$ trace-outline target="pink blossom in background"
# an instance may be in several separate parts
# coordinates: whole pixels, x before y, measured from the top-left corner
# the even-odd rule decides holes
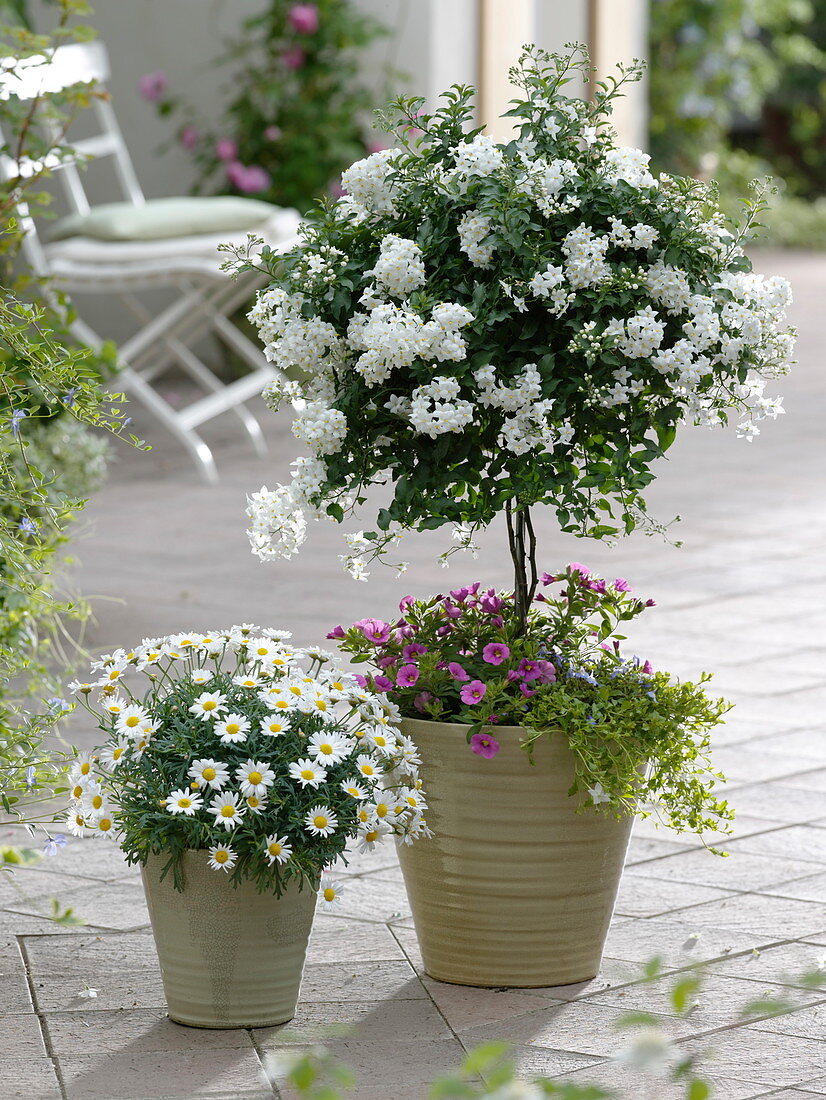
[[[653,674],[653,668],[650,663],[650,661],[646,660],[641,669],[642,674],[650,675]]]
[[[342,186],[339,178],[335,178],[328,183],[327,189],[329,194],[334,198],[340,198],[346,194],[345,190]]]
[[[483,758],[490,759],[500,751],[500,745],[498,741],[486,734],[478,733],[472,735],[470,741],[471,748],[474,753],[483,757]]]
[[[299,34],[314,34],[319,26],[319,14],[316,5],[312,3],[297,3],[290,8],[287,18],[292,28]]]
[[[421,692],[414,698],[413,705],[420,713],[425,711],[428,706],[433,700],[432,694],[428,692]]]
[[[268,189],[271,182],[271,177],[264,169],[256,165],[245,166],[236,160],[227,165],[227,176],[232,185],[245,194],[259,193]]]
[[[619,577],[615,579],[613,586],[616,591],[627,592],[632,592],[631,586],[625,578]]]
[[[579,573],[584,578],[588,578],[590,575],[590,570],[582,564],[577,562],[570,562],[567,569],[570,571]]]
[[[138,91],[140,96],[147,101],[152,102],[160,100],[168,87],[168,78],[165,72],[161,71],[144,74],[138,80]]]
[[[382,151],[388,148],[388,144],[386,141],[379,139],[373,139],[375,140],[365,142],[365,149],[370,154],[374,154]]]
[[[290,47],[281,54],[283,65],[288,69],[293,70],[297,70],[303,67],[306,57],[304,50],[299,47]]]
[[[237,144],[233,139],[227,138],[223,138],[216,141],[215,146],[215,154],[221,160],[227,162],[236,160],[238,153],[238,148]]]
[[[280,127],[273,125],[269,125],[264,129],[263,134],[265,140],[275,142],[281,139],[283,132]]]
[[[196,147],[199,137],[198,131],[193,127],[185,127],[180,134],[180,142],[183,148],[190,151]]]

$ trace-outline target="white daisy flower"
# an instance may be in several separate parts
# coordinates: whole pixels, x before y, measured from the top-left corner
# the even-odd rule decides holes
[[[90,835],[92,830],[88,825],[85,818],[81,812],[79,806],[68,811],[66,819],[66,828],[73,836],[84,837]]]
[[[266,808],[266,798],[255,795],[249,795],[244,800],[246,807],[254,814],[260,814]]]
[[[208,865],[211,869],[229,871],[234,867],[237,861],[237,856],[234,850],[230,846],[218,844],[208,849],[209,856]]]
[[[290,731],[291,725],[287,719],[274,716],[272,718],[263,720],[259,728],[259,732],[266,735],[275,737],[284,735]]]
[[[128,704],[125,698],[118,693],[101,701],[102,709],[114,715],[119,715]]]
[[[203,639],[202,635],[194,633],[181,633],[170,636],[169,641],[170,646],[180,650],[184,650],[196,648],[200,645]]]
[[[265,849],[265,856],[270,866],[275,863],[282,864],[286,863],[292,855],[292,847],[287,836],[278,837],[277,834],[273,834],[266,838],[264,843]]]
[[[88,682],[83,682],[75,680],[69,683],[67,689],[69,692],[87,695],[93,691],[95,684]]]
[[[351,753],[355,746],[355,742],[349,738],[345,737],[333,732],[322,731],[314,734],[310,737],[307,748],[310,754],[319,762],[326,766],[338,763]]]
[[[370,730],[365,733],[364,740],[370,745],[377,749],[380,754],[384,756],[391,756],[399,749],[395,738],[391,736],[382,728],[379,730]]]
[[[398,803],[395,799],[386,795],[378,797],[380,798],[371,804],[371,808],[372,812],[379,821],[383,821],[384,819],[393,817]]]
[[[97,682],[97,686],[102,687],[111,687],[117,684],[122,678],[128,666],[128,662],[124,657],[106,666],[101,678]]]
[[[254,795],[260,797],[265,796],[267,788],[272,785],[275,778],[275,773],[267,764],[249,759],[244,763],[236,768],[235,777],[240,786],[242,794],[247,797]]]
[[[113,769],[123,762],[125,755],[130,747],[131,743],[128,738],[119,738],[103,747],[100,753],[100,761],[101,765],[109,769]]]
[[[241,674],[234,677],[232,681],[236,686],[248,689],[254,689],[260,686],[261,682],[260,677],[249,674]]]
[[[371,809],[366,805],[359,805],[357,812],[357,818],[360,825],[365,828],[373,825]]]
[[[118,715],[116,721],[115,726],[118,732],[133,736],[139,732],[143,724],[150,719],[146,709],[136,704],[132,704],[122,709]]]
[[[284,712],[290,709],[294,704],[294,700],[292,696],[288,696],[281,685],[273,685],[261,692],[260,691],[258,696],[265,704],[269,709],[275,712]]]
[[[299,782],[303,788],[308,786],[316,788],[326,780],[326,770],[323,765],[308,758],[304,758],[289,764],[289,776]]]
[[[80,804],[81,812],[89,821],[96,815],[106,813],[110,810],[106,794],[100,784],[97,782],[88,786],[81,797]]]
[[[226,698],[223,694],[216,692],[203,692],[192,704],[189,709],[191,713],[204,720],[219,717],[226,709]]]
[[[307,687],[306,682],[294,679],[289,679],[282,682],[282,686],[285,697],[290,698],[294,706],[296,701],[304,697],[307,693]]]
[[[98,788],[99,781],[93,774],[88,775],[81,775],[69,780],[71,784],[69,791],[69,796],[78,802],[87,791]]]
[[[353,798],[357,800],[362,800],[367,798],[367,789],[360,784],[350,781],[345,781],[341,783],[341,789]]]
[[[397,738],[397,750],[404,763],[412,767],[417,767],[421,765],[421,759],[414,741],[400,734]]]
[[[223,721],[216,722],[214,731],[219,737],[222,743],[240,743],[246,740],[251,724],[249,719],[242,715],[235,713],[229,713]]]
[[[341,903],[341,893],[342,887],[340,882],[334,880],[328,876],[324,876],[321,881],[320,888],[318,892],[319,901],[323,909],[329,910],[334,909]]]
[[[359,772],[364,776],[370,779],[376,779],[379,775],[379,770],[374,760],[368,755],[364,754],[358,756],[356,760],[356,766]]]
[[[359,831],[359,841],[356,846],[356,850],[361,853],[372,852],[382,840],[384,836],[388,833],[388,829],[379,823],[374,824]]]
[[[91,753],[78,754],[71,768],[69,774],[70,782],[74,783],[93,775],[95,757]]]
[[[215,817],[215,826],[220,825],[230,830],[243,821],[244,810],[239,804],[239,795],[228,792],[223,794],[216,794],[209,805],[208,809]]]
[[[251,640],[247,650],[252,660],[267,663],[275,656],[279,654],[279,648],[274,641],[266,638],[256,638]]]
[[[306,830],[313,835],[326,837],[333,834],[338,824],[336,816],[327,806],[319,804],[312,808],[306,815],[304,820]]]
[[[203,801],[200,795],[188,789],[181,788],[170,793],[165,800],[165,807],[171,813],[177,815],[194,816],[197,810],[203,808]]]
[[[229,779],[229,771],[223,763],[210,758],[204,758],[194,761],[188,772],[189,777],[200,786],[205,784],[214,790],[220,790]]]
[[[409,808],[416,812],[421,812],[428,808],[426,801],[419,790],[407,787],[400,790],[398,796],[398,802],[404,808]]]
[[[210,670],[203,668],[195,668],[190,675],[190,680],[197,685],[202,685],[212,680],[214,674]]]
[[[113,840],[117,838],[117,831],[115,827],[115,821],[112,813],[106,813],[97,818],[94,822],[88,822],[93,831],[98,834]]]

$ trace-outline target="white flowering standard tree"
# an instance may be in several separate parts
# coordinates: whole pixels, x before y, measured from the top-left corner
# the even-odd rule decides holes
[[[292,482],[250,496],[250,544],[262,559],[292,555],[305,538],[308,519],[324,515],[341,522],[363,503],[368,486],[391,485],[393,498],[375,515],[374,529],[349,536],[345,564],[357,578],[405,532],[453,524],[464,542],[505,511],[519,620],[524,626],[538,578],[531,508],[550,504],[563,530],[598,539],[657,523],[646,514],[644,492],[681,424],[719,426],[735,420],[739,435],[752,440],[762,419],[783,412],[778,398],[764,396],[765,383],[787,371],[794,337],[784,317],[791,293],[785,279],[755,275],[742,247],[762,206],[761,193],[747,203],[741,227],[726,224],[710,187],[693,179],[651,174],[646,153],[617,145],[609,114],[624,81],[640,77],[635,65],[599,86],[591,103],[564,95],[571,72],[590,68],[581,47],[561,57],[530,47],[512,71],[517,137],[499,144],[472,127],[474,89],[454,86],[433,114],[423,113],[423,99],[398,99],[382,122],[397,133],[399,144],[356,163],[342,176],[346,195],[320,205],[304,224],[302,243],[289,256],[270,259],[274,285],[262,292],[251,314],[270,359],[284,375],[266,394],[274,409],[286,397],[297,409],[292,431],[313,453],[296,461]]]

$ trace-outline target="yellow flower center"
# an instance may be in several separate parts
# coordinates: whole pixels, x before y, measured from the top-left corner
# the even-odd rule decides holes
[[[383,803],[379,803],[376,807],[376,813],[378,817],[382,818],[386,816],[389,811],[389,807]]]
[[[369,776],[374,774],[374,769],[372,765],[368,764],[364,764],[360,767],[363,774]]]
[[[85,820],[80,814],[76,814],[74,819],[76,824],[81,827],[85,827]]]
[[[268,729],[273,733],[280,733],[283,729],[283,725],[276,722],[274,722],[269,725]]]
[[[222,864],[226,863],[229,858],[229,853],[225,850],[219,850],[214,854],[214,858],[215,862]]]
[[[328,887],[324,889],[323,894],[324,900],[328,902],[332,902],[337,896],[336,892],[332,887]]]
[[[375,743],[378,747],[384,747],[387,743],[386,738],[382,735],[376,735],[374,739]]]
[[[292,693],[298,696],[302,695],[302,690],[298,686],[294,685],[289,688]]]
[[[221,816],[227,818],[231,818],[235,816],[235,808],[231,805],[224,805],[221,809]]]
[[[206,700],[202,705],[203,709],[207,711],[215,709],[217,704],[214,700]]]
[[[320,746],[320,752],[325,755],[333,755],[333,747],[328,743]]]
[[[276,857],[281,854],[282,850],[282,844],[274,842],[268,845],[268,853],[274,857]]]
[[[315,774],[313,770],[309,769],[303,769],[300,774],[301,779],[309,780],[313,779]]]
[[[212,767],[205,767],[202,772],[202,776],[205,781],[209,782],[215,779],[216,775],[216,770]]]
[[[258,771],[251,771],[248,776],[248,781],[250,784],[257,785],[261,783],[263,778],[262,774]]]
[[[113,760],[118,760],[122,756],[125,751],[124,747],[118,747],[114,749],[112,754]]]
[[[269,652],[267,647],[259,647],[256,651],[257,655],[262,656],[266,656]]]
[[[189,808],[192,804],[191,799],[187,797],[183,797],[178,800],[178,806],[184,809]]]
[[[86,775],[90,774],[91,770],[91,764],[88,762],[83,762],[80,766],[80,770],[82,775]]]
[[[365,840],[368,842],[372,842],[376,841],[379,835],[378,830],[370,830],[365,835]]]
[[[316,815],[313,820],[314,826],[320,829],[326,828],[328,824],[328,818],[323,815]]]
[[[247,800],[248,806],[253,809],[258,808],[261,804],[260,799],[255,796],[250,796]]]
[[[226,733],[230,735],[234,735],[238,733],[240,726],[236,723],[228,723],[226,727]]]
[[[317,708],[321,711],[326,712],[327,708],[327,705],[325,701],[321,699],[317,699],[315,704]]]
[[[369,818],[368,812],[364,809],[360,809],[358,812],[358,818],[362,823],[366,822]]]
[[[104,817],[99,820],[98,825],[99,830],[106,832],[111,829],[113,824],[111,819],[107,817]]]
[[[276,708],[284,709],[288,708],[289,704],[286,700],[277,700],[275,704]]]
[[[81,798],[84,789],[82,785],[77,785],[73,787],[71,793],[73,798]]]
[[[103,797],[99,794],[95,794],[97,795],[92,796],[91,803],[95,809],[99,809],[103,804]]]
[[[133,715],[126,718],[124,724],[129,728],[134,728],[138,726],[140,721],[139,717]]]

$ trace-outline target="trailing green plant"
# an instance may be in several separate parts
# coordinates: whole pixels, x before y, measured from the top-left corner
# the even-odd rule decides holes
[[[317,0],[313,3],[294,3],[283,0],[267,0],[260,12],[242,22],[240,35],[213,64],[231,69],[227,100],[219,118],[207,117],[181,95],[170,91],[166,73],[145,74],[139,85],[142,96],[155,103],[160,115],[178,118],[177,141],[191,156],[197,172],[194,190],[254,195],[305,211],[317,196],[336,189],[341,171],[365,151],[375,147],[368,136],[374,94],[361,77],[361,54],[387,30],[375,19],[359,12],[350,0]]]
[[[66,705],[55,693],[61,652],[58,643],[66,617],[83,618],[83,605],[59,596],[50,566],[57,549],[65,542],[70,523],[102,476],[104,444],[86,431],[89,427],[126,435],[119,395],[106,393],[101,382],[114,353],[109,348],[103,358],[77,346],[69,334],[70,307],[40,279],[14,271],[25,229],[18,212],[47,213],[50,197],[43,187],[53,165],[72,155],[64,140],[73,119],[99,93],[89,84],[79,84],[54,95],[23,99],[11,94],[0,100],[0,129],[4,138],[0,152],[13,167],[0,181],[0,275],[5,295],[0,307],[0,745],[0,808],[16,819],[24,801],[31,821],[34,803],[48,801],[60,764],[49,761],[42,742]],[[64,43],[88,39],[94,32],[73,20],[90,10],[83,0],[59,0],[56,26],[50,34],[35,34],[20,23],[0,27],[4,83],[11,89],[19,72],[48,64],[52,49]],[[45,707],[33,703],[49,692],[53,696]],[[41,125],[48,120],[51,138]]]

